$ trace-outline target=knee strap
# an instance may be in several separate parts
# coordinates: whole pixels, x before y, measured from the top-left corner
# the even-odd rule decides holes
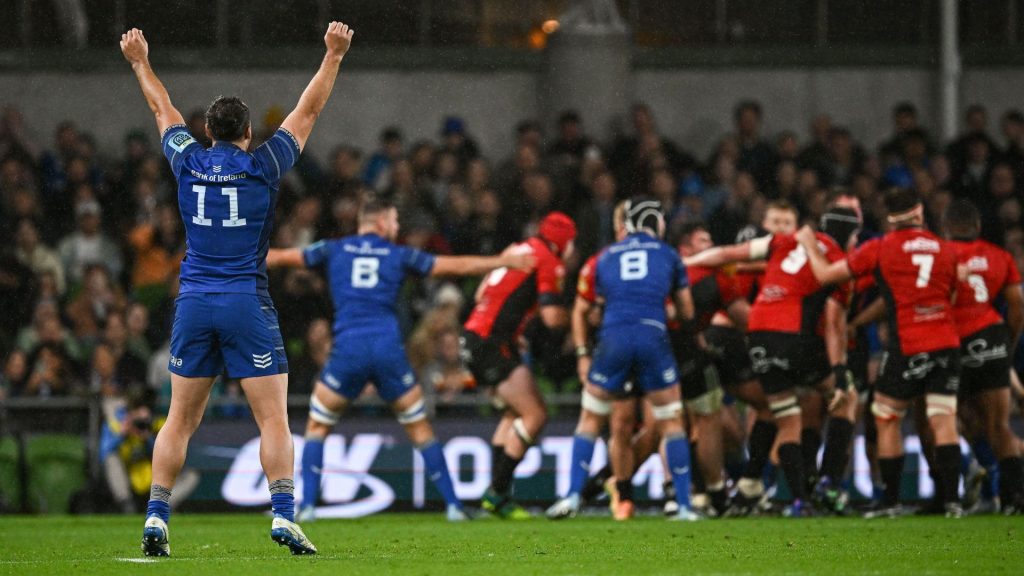
[[[535,440],[528,431],[522,418],[521,417],[513,420],[512,427],[515,433],[526,446],[534,446]]]
[[[890,421],[902,419],[906,412],[906,409],[898,410],[886,404],[882,404],[876,400],[871,403],[871,410],[876,419],[882,421]]]
[[[399,423],[405,425],[421,421],[427,417],[424,398],[420,398],[405,410],[395,414]]]
[[[776,419],[781,418],[799,415],[801,412],[796,396],[772,402],[769,403],[769,407],[773,415]]]
[[[599,398],[595,396],[588,391],[584,390],[582,394],[581,407],[585,410],[600,416],[606,416],[610,414],[612,410],[612,406],[611,402]]]
[[[953,395],[928,393],[926,396],[926,412],[928,417],[944,415],[955,415],[957,410],[957,396]]]
[[[722,388],[715,388],[694,399],[688,401],[687,404],[696,414],[704,416],[713,414],[720,409],[722,403],[723,393]]]
[[[656,420],[668,420],[679,417],[683,408],[682,402],[677,400],[668,404],[660,406],[653,406],[652,411],[653,415]]]
[[[313,420],[321,424],[332,427],[337,424],[341,416],[341,412],[330,411],[323,403],[319,401],[315,395],[311,395],[309,417]]]

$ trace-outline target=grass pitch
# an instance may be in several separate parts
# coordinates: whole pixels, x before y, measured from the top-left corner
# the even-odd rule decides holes
[[[440,514],[384,514],[360,520],[322,520],[306,526],[305,532],[321,551],[317,557],[293,557],[269,540],[270,518],[258,515],[229,514],[215,515],[177,514],[171,522],[171,559],[143,559],[139,547],[143,517],[0,517],[0,574],[166,574],[171,575],[340,574],[493,575],[504,574],[849,574],[1020,574],[1024,567],[1024,517],[904,518],[893,520],[767,518],[708,521],[682,524],[648,516],[624,524],[593,517],[555,522],[539,519],[509,523],[487,518],[463,524],[448,524]]]

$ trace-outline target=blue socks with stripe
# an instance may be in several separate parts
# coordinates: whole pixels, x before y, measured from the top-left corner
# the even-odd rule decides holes
[[[582,492],[590,476],[590,465],[595,449],[596,437],[577,433],[573,438],[570,474],[570,484],[567,496],[575,494],[578,495]]]
[[[418,448],[423,459],[426,472],[428,476],[438,490],[447,505],[462,508],[462,504],[456,496],[441,444],[436,440],[432,440]]]
[[[685,433],[666,438],[665,446],[666,459],[676,492],[676,500],[680,507],[690,508],[690,482],[691,470],[689,441]]]
[[[283,518],[294,523],[295,510],[294,499],[294,481],[290,478],[285,478],[270,482],[269,487],[271,495],[272,512],[274,516]]]
[[[170,510],[169,502],[171,495],[171,490],[165,487],[152,483],[150,499],[147,506],[146,517],[156,516],[166,523],[169,522]]]
[[[324,455],[324,438],[306,438],[303,450],[301,464],[303,486],[302,501],[302,506],[315,506],[318,500],[320,488]]]

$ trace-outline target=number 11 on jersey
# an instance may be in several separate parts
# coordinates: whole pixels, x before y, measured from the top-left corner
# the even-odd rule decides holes
[[[222,220],[222,226],[227,227],[240,227],[246,225],[246,218],[238,218],[239,212],[239,205],[237,188],[231,187],[221,189],[221,195],[229,197],[229,219]],[[205,205],[207,186],[193,185],[192,191],[198,194],[197,205],[197,215],[192,217],[192,223],[202,226],[213,226],[213,220],[205,216]]]

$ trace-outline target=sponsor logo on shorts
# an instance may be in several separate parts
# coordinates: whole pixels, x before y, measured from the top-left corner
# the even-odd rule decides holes
[[[325,379],[327,384],[333,388],[340,388],[340,383],[337,378],[330,374],[326,374]]]
[[[677,374],[675,368],[671,368],[666,370],[662,372],[663,381],[667,383],[674,383],[677,379]]]
[[[174,367],[181,368],[183,365],[183,360],[184,359],[173,356],[171,356],[169,361],[169,365]]]
[[[271,366],[272,362],[273,364],[272,354],[273,353],[269,352],[261,355],[253,354],[252,355],[254,366],[258,369],[265,369]]]
[[[415,382],[415,378],[413,374],[409,372],[402,377],[402,383],[407,387],[412,386]]]
[[[927,376],[936,365],[936,360],[939,360],[944,366],[949,361],[941,362],[946,359],[933,359],[928,353],[920,353],[909,358],[907,369],[903,371],[902,376],[903,380],[920,380]]]
[[[965,351],[961,358],[962,365],[968,367],[975,368],[980,367],[990,360],[1006,358],[1008,357],[1007,345],[1003,344],[989,347],[989,343],[983,338],[979,338],[968,343],[965,347]]]
[[[790,363],[788,359],[773,357],[769,357],[767,350],[763,347],[752,347],[749,353],[752,364],[753,372],[760,374],[766,374],[773,365],[782,370],[790,370]]]

